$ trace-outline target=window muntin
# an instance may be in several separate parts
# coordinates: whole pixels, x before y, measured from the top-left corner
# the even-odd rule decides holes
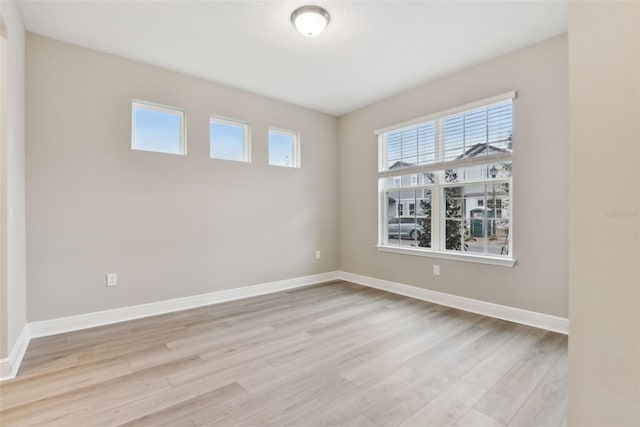
[[[269,165],[275,166],[279,166],[296,168],[300,168],[300,138],[298,133],[278,129],[270,128],[268,136]]]
[[[132,101],[132,149],[136,150],[157,152],[162,153],[184,155],[186,154],[186,146],[185,115],[183,111],[160,105],[141,101]]]
[[[379,187],[381,192],[380,227],[379,244],[386,247],[397,247],[430,252],[455,253],[484,257],[512,259],[511,204],[512,151],[513,147],[512,104],[511,97],[496,100],[486,105],[476,104],[471,109],[432,115],[425,123],[413,123],[397,129],[389,128],[379,133],[380,151]],[[389,221],[403,214],[413,218],[415,233],[409,237],[406,229],[399,233]]]
[[[214,117],[210,117],[210,158],[215,159],[228,160],[246,162],[250,162],[250,148],[249,127],[247,123],[240,122]]]

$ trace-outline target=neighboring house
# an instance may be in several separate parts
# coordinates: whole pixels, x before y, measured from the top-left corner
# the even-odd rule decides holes
[[[422,215],[420,211],[419,202],[422,199],[430,200],[430,192],[421,190],[416,198],[415,189],[404,189],[407,187],[432,184],[434,183],[434,173],[426,172],[421,174],[415,174],[391,177],[387,179],[387,188],[397,188],[398,192],[393,192],[398,197],[388,197],[388,205],[387,218],[390,219],[396,217]],[[415,164],[398,161],[388,168],[394,170],[415,166]]]
[[[509,193],[503,186],[499,184],[492,188],[485,189],[485,184],[481,185],[466,185],[463,192],[466,203],[464,207],[465,218],[475,218],[482,217],[504,219],[509,219],[508,203]],[[480,143],[471,147],[455,159],[466,159],[489,155],[504,153],[508,150],[486,143]],[[484,165],[463,168],[458,170],[458,178],[461,182],[485,179],[491,177],[491,166]],[[495,164],[497,178],[504,177],[509,177],[510,171],[505,170],[503,164]],[[511,144],[511,138],[509,138],[509,147]]]
[[[388,196],[388,219],[405,216],[424,215],[420,210],[419,201],[422,199],[431,200],[429,190],[416,190],[409,188],[415,186],[428,185],[434,183],[434,174],[426,171],[425,173],[398,176],[387,178],[387,188],[399,189],[390,193],[398,197]],[[464,214],[465,219],[482,218],[488,218],[509,219],[508,203],[509,193],[502,184],[495,185],[495,194],[493,188],[485,189],[485,184],[475,185],[464,185],[459,202],[463,204]],[[490,176],[491,165],[463,167],[455,171],[458,179],[452,182],[460,181],[462,186],[464,182],[485,179]],[[470,147],[462,154],[458,156],[456,160],[503,153],[508,150],[486,143],[480,143]],[[508,177],[511,173],[501,164],[496,164],[497,177]],[[388,170],[401,169],[413,166],[415,164],[398,161],[391,166]],[[511,142],[509,137],[508,143],[510,147]]]

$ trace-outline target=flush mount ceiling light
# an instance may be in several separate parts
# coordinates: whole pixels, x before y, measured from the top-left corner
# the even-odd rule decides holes
[[[322,33],[325,28],[328,24],[330,19],[329,13],[324,9],[318,6],[311,5],[307,5],[298,8],[291,14],[291,20],[293,24],[302,35],[309,37],[314,37]]]

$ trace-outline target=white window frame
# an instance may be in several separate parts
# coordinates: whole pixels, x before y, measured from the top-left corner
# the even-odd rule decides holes
[[[249,123],[242,121],[224,117],[211,115],[209,123],[209,157],[214,160],[229,161],[251,163],[251,131]],[[225,159],[212,156],[211,145],[211,123],[216,123],[235,127],[239,127],[243,129],[243,159],[241,160]]]
[[[301,168],[301,157],[300,152],[301,138],[299,132],[289,130],[281,128],[269,127],[267,137],[268,152],[270,148],[269,143],[269,135],[271,133],[283,136],[288,136],[292,137],[293,143],[292,150],[292,154],[291,165],[287,166],[283,165],[276,165],[269,163],[269,166],[291,168]],[[267,156],[269,158],[269,151]]]
[[[132,105],[131,142],[131,148],[132,150],[158,153],[163,154],[186,156],[187,152],[186,139],[186,115],[184,110],[178,108],[141,100],[133,99],[131,105]],[[136,133],[136,111],[138,108],[163,113],[178,115],[180,124],[179,135],[179,153],[169,153],[161,151],[151,150],[136,147],[136,143],[135,139]]]
[[[512,267],[516,261],[513,249],[514,226],[513,203],[513,168],[511,178],[496,178],[451,182],[444,182],[445,170],[482,164],[500,163],[502,161],[513,161],[513,153],[486,156],[449,162],[443,162],[444,142],[443,121],[449,116],[491,106],[516,98],[516,92],[512,91],[451,109],[376,130],[374,134],[378,137],[379,168],[378,179],[378,242],[376,246],[379,251],[393,253],[472,262],[493,265]],[[445,235],[445,219],[441,214],[445,206],[445,188],[472,185],[497,185],[508,182],[510,190],[510,202],[508,207],[509,229],[509,254],[505,256],[454,251],[444,249]],[[431,248],[408,247],[388,244],[386,225],[388,221],[387,202],[388,192],[401,191],[404,189],[409,190],[427,189],[431,191],[431,237]],[[387,170],[385,133],[431,121],[435,124],[436,142],[435,140],[436,158],[434,163],[394,170]],[[433,172],[435,180],[433,184],[405,187],[384,188],[384,180],[387,178],[422,172]]]

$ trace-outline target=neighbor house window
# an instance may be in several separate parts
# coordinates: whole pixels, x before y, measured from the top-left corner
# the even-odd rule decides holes
[[[284,130],[270,128],[268,136],[269,165],[299,168],[300,166],[300,138],[298,133]]]
[[[249,126],[245,123],[231,120],[212,117],[210,120],[210,158],[245,162],[250,162],[250,149]]]
[[[492,98],[377,131],[379,146],[379,250],[493,263],[513,266],[512,202],[513,193],[512,184],[513,117],[512,107],[515,91]],[[407,223],[393,223],[396,212],[401,217],[405,203],[409,207]]]
[[[180,110],[156,104],[140,101],[134,101],[132,104],[132,149],[138,150],[172,154],[186,155],[186,147],[185,113]]]

